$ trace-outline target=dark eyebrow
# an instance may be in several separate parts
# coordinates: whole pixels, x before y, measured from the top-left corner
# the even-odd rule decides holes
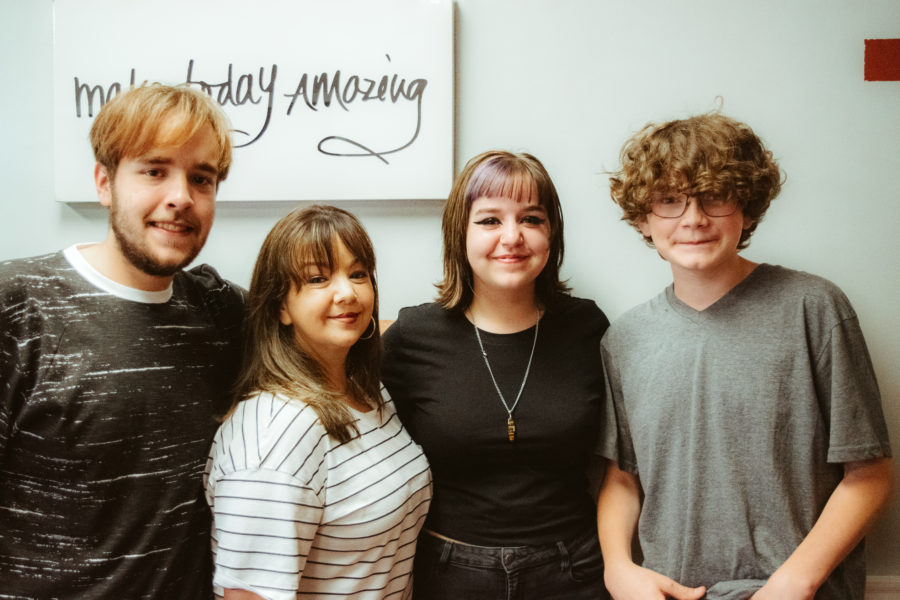
[[[140,162],[151,165],[160,165],[165,166],[174,163],[173,159],[166,157],[151,156],[153,155],[136,159]],[[192,169],[213,175],[218,175],[218,169],[210,163],[206,162],[193,164]]]
[[[195,169],[212,175],[218,175],[218,169],[213,165],[209,163],[203,162],[204,163],[199,163],[194,166]]]
[[[139,162],[155,165],[167,165],[173,163],[172,159],[164,157],[146,156],[144,157],[140,157],[136,160]]]
[[[481,216],[487,216],[495,214],[501,211],[494,207],[483,207],[478,209],[470,211],[470,218]]]
[[[540,213],[546,215],[547,211],[543,205],[537,204],[532,204],[530,205],[526,205],[521,211],[525,213]],[[502,209],[491,206],[493,207],[482,208],[472,211],[471,215],[481,215],[479,214],[490,215],[502,212]]]

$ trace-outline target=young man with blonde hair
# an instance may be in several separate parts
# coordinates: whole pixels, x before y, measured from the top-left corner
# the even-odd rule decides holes
[[[598,525],[607,586],[615,600],[660,598],[726,600],[863,600],[865,577],[862,538],[890,496],[893,478],[890,450],[877,384],[855,312],[843,293],[830,282],[810,274],[749,260],[739,255],[780,189],[782,177],[774,158],[748,126],[719,114],[708,114],[644,128],[625,144],[621,168],[611,179],[611,193],[627,220],[672,268],[673,284],[657,297],[629,311],[612,325],[602,342],[608,401],[601,451],[611,461],[598,504]],[[631,554],[635,529],[643,556],[640,567]]]
[[[237,367],[243,293],[205,264],[184,272],[203,247],[213,221],[216,193],[232,162],[228,119],[207,95],[184,86],[174,87],[155,84],[130,90],[107,102],[92,125],[91,140],[97,162],[94,174],[99,201],[111,211],[107,238],[98,243],[72,246],[61,252],[0,263],[0,594],[5,598],[211,598],[209,516],[202,496],[201,476],[212,435],[216,429],[215,414],[228,404],[228,388]]]

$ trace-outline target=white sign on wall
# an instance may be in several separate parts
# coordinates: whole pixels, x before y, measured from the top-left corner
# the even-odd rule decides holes
[[[221,104],[232,121],[235,147],[233,167],[219,194],[219,200],[293,200],[437,199],[447,197],[453,176],[453,33],[452,0],[130,0],[54,0],[54,131],[56,199],[65,202],[96,201],[92,176],[94,163],[88,139],[91,122],[104,102],[131,85],[146,82],[187,83],[207,91]]]

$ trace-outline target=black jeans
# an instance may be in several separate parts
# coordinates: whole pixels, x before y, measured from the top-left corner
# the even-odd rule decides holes
[[[609,598],[603,583],[603,564],[596,532],[591,530],[573,539],[535,546],[495,547],[472,546],[445,541],[424,532],[419,537],[414,568],[414,599],[419,600],[601,600]]]

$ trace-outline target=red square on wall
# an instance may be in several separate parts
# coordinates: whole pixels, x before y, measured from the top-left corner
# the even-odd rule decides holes
[[[900,39],[865,39],[865,56],[864,77],[865,81],[900,81]]]

